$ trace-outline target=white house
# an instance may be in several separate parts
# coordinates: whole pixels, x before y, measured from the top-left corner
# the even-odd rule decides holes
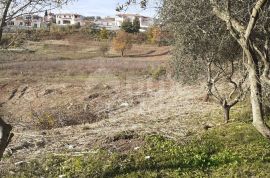
[[[37,15],[28,15],[30,16],[26,16],[25,18],[27,17],[29,18],[25,19],[26,23],[29,26],[33,28],[41,28],[41,26],[43,22],[43,18]]]
[[[108,30],[118,30],[119,28],[120,27],[116,26],[115,22],[115,18],[113,17],[106,17],[102,19],[99,19],[93,22],[100,28],[106,28]]]
[[[75,25],[80,24],[78,25],[82,26],[84,25],[83,16],[82,16],[78,14],[74,14],[66,13],[64,14],[56,14],[56,24],[59,25]]]
[[[122,23],[127,20],[133,22],[136,17],[139,19],[141,28],[144,29],[148,28],[154,24],[153,18],[144,16],[137,14],[117,14],[115,20],[115,22],[116,26],[121,27]]]
[[[25,16],[18,17],[12,20],[7,23],[7,26],[13,28],[41,28],[41,26],[43,22],[43,21],[42,17],[41,17],[37,15],[23,15]]]
[[[48,24],[51,23],[55,23],[56,21],[56,15],[55,14],[50,12],[50,13],[47,14],[47,17],[45,14],[44,19],[44,23]]]

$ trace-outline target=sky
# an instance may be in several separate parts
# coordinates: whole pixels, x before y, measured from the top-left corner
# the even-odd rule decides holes
[[[68,4],[59,9],[51,11],[57,13],[76,13],[80,14],[84,16],[103,16],[101,17],[109,16],[113,16],[120,12],[116,12],[115,10],[118,4],[122,4],[126,1],[124,0],[75,0],[75,1]],[[149,9],[144,10],[137,6],[132,5],[124,12],[129,13],[136,13],[147,16],[153,17],[156,15],[155,11],[153,7],[147,8]]]

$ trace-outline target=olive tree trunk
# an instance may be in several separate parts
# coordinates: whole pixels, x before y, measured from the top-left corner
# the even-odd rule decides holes
[[[270,138],[270,130],[268,126],[266,124],[263,117],[263,112],[262,105],[261,100],[262,102],[261,91],[261,85],[257,77],[256,72],[254,69],[250,69],[249,73],[249,77],[251,93],[250,97],[252,108],[253,120],[253,124],[258,131],[264,136]]]
[[[253,123],[254,127],[265,137],[270,138],[270,129],[265,122],[264,118],[262,102],[262,87],[260,77],[260,72],[258,62],[254,53],[251,48],[244,47],[244,51],[248,60],[249,84],[250,82],[250,99],[252,107]]]
[[[13,133],[12,132],[11,134],[12,126],[6,123],[0,118],[0,160],[2,159],[4,152],[7,147],[11,141],[12,137],[13,137]]]
[[[227,123],[229,122],[230,118],[230,110],[231,108],[227,106],[223,106],[224,116],[224,122]]]

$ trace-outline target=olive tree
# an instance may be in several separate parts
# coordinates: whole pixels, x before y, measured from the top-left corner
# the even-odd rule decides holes
[[[162,22],[175,34],[175,45],[174,56],[172,64],[177,78],[187,83],[193,83],[200,79],[206,79],[205,82],[207,85],[207,92],[206,99],[210,96],[220,104],[224,111],[224,120],[227,124],[230,118],[229,115],[230,109],[243,99],[248,88],[249,87],[244,86],[247,75],[240,70],[242,67],[240,46],[237,44],[226,30],[224,24],[210,12],[205,9],[211,7],[211,4],[199,0],[191,1],[165,0],[161,12]],[[204,23],[209,21],[213,23]]]
[[[198,7],[196,3],[200,4],[201,13],[196,14],[198,18],[191,17],[192,24],[198,25],[198,28],[201,28],[199,21],[204,21],[203,25],[210,24],[214,25],[218,21],[212,20],[206,21],[205,19],[212,15],[224,23],[222,29],[226,29],[238,44],[240,45],[244,55],[243,62],[245,66],[248,77],[248,83],[250,90],[250,99],[252,107],[253,124],[258,131],[265,137],[270,138],[270,129],[265,120],[265,115],[263,112],[263,101],[262,94],[263,96],[264,85],[270,85],[270,70],[269,47],[269,34],[270,0],[211,0],[191,1],[195,3],[180,0],[178,3],[170,5],[175,7],[175,9],[182,6],[185,6],[186,17],[178,18],[179,22],[186,20],[189,16],[189,13]],[[120,6],[120,9],[131,3],[138,2],[135,0],[128,0],[125,5]],[[143,6],[147,6],[147,0],[140,1]],[[206,12],[212,12],[206,16]],[[165,4],[168,0],[163,0]],[[191,26],[190,30],[193,30]],[[227,51],[229,54],[231,51]]]
[[[248,1],[236,0],[233,1],[229,0],[220,1],[214,0],[210,0],[211,5],[213,14],[225,23],[227,28],[231,35],[238,43],[241,47],[245,56],[245,63],[249,77],[250,93],[250,99],[252,107],[253,120],[253,124],[258,131],[265,137],[270,138],[270,130],[268,126],[265,121],[265,116],[263,112],[263,101],[262,97],[263,89],[263,84],[270,85],[270,79],[269,75],[270,71],[269,46],[269,38],[270,22],[269,24],[270,13],[269,9],[270,1],[268,0],[252,0]]]

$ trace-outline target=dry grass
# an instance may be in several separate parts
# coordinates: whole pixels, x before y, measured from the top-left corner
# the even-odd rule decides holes
[[[161,48],[143,45],[134,46],[129,57],[122,58],[117,56],[113,51],[109,51],[109,57],[96,57],[83,59],[84,55],[97,50],[101,42],[73,40],[73,44],[68,40],[51,41],[28,43],[36,53],[7,53],[1,56],[0,67],[0,103],[4,103],[0,108],[0,115],[4,115],[4,118],[15,126],[15,137],[11,147],[20,146],[24,141],[35,142],[37,137],[45,140],[46,144],[43,149],[34,147],[23,148],[23,155],[18,152],[13,153],[14,160],[20,160],[31,155],[35,156],[42,151],[56,152],[65,150],[68,145],[75,145],[80,152],[92,147],[97,142],[101,142],[109,136],[127,130],[133,130],[137,133],[151,133],[156,132],[165,134],[172,137],[183,137],[194,131],[188,126],[197,123],[195,129],[201,129],[200,121],[207,118],[191,121],[187,119],[192,113],[201,114],[202,108],[206,112],[216,107],[197,101],[202,94],[202,88],[184,87],[160,75],[167,75],[168,70],[158,66],[166,66],[168,57],[167,48]],[[69,56],[68,60],[64,60],[65,55]]]
[[[101,56],[100,55],[100,47],[111,42],[109,41],[100,41],[90,40],[81,36],[72,35],[65,38],[66,39],[58,40],[46,40],[35,42],[31,41],[25,42],[22,48],[28,49],[32,52],[30,54],[29,51],[24,52],[14,53],[15,52],[9,53],[5,52],[5,53],[1,52],[0,61],[8,60],[9,61],[13,60],[17,61],[19,60],[23,61],[42,60],[65,60],[69,59],[70,60],[89,59]],[[167,47],[160,47],[149,45],[135,45],[131,50],[127,51],[129,57],[157,57],[166,55],[170,49]],[[108,52],[107,57],[118,57],[121,55],[116,52],[112,48]]]
[[[125,73],[128,75],[145,75],[148,73],[149,67],[155,68],[162,63],[161,62],[137,61],[136,59],[126,60],[121,58],[105,59],[101,59],[85,60],[66,60],[48,61],[40,60],[42,61],[12,62],[8,62],[0,64],[0,75],[3,77],[28,77],[35,78],[46,77],[51,78],[67,76],[72,76],[70,77],[79,76],[88,76],[91,74],[101,73],[106,74],[118,75]]]

